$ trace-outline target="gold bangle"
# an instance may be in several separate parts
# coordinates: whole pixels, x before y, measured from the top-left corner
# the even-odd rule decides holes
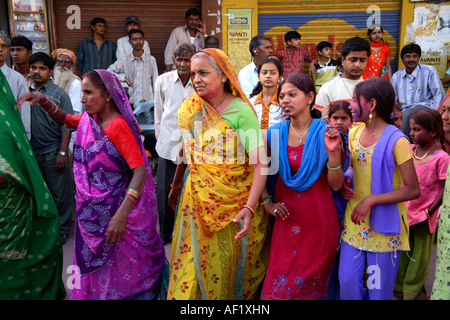
[[[128,192],[133,194],[137,196],[135,197],[139,197],[140,196],[140,192],[132,188],[128,188],[127,190],[127,194]]]
[[[243,205],[242,208],[246,208],[250,210],[252,214],[252,219],[254,217],[255,213],[253,209],[249,206],[245,205]]]
[[[425,213],[427,217],[427,219],[430,219],[431,217],[429,214],[429,209],[428,208],[424,210]]]

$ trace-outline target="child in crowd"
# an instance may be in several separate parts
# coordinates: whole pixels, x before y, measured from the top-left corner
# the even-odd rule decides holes
[[[345,139],[346,146],[348,146],[348,135],[349,129],[353,122],[352,118],[352,114],[349,108],[350,104],[349,102],[342,100],[337,101],[330,105],[329,114],[329,122],[332,127],[337,129]],[[350,162],[350,156],[348,152],[347,153],[346,162],[344,166],[344,173],[348,169]]]
[[[341,300],[392,300],[399,259],[398,251],[409,250],[407,213],[404,202],[415,199],[420,196],[420,187],[414,167],[409,141],[402,132],[391,123],[391,115],[395,99],[395,91],[387,79],[373,77],[357,84],[353,94],[353,101],[350,106],[354,120],[361,123],[351,129],[349,135],[349,144],[351,165],[345,176],[352,179],[353,188],[343,185],[343,195],[348,201],[344,218],[339,264],[339,279]],[[364,286],[364,275],[366,271],[369,276],[367,280],[367,290]]]
[[[334,102],[330,105],[329,114],[329,122],[331,126],[339,131],[345,143],[342,148],[346,154],[346,159],[343,168],[344,172],[348,169],[350,162],[350,156],[348,146],[348,131],[353,122],[351,112],[349,108],[350,103],[343,100]],[[340,296],[339,292],[338,269],[338,263],[339,257],[337,257],[331,278],[327,300],[333,299],[338,301]],[[341,190],[335,191],[331,189],[333,198],[337,211],[340,227],[342,224],[347,202],[342,195]]]
[[[316,71],[312,74],[315,84],[316,88],[316,92],[319,92],[321,85],[337,75],[337,61],[331,58],[332,56],[332,44],[326,41],[322,41],[316,47],[318,55],[320,56],[319,60],[314,65]]]
[[[303,73],[305,61],[306,62],[310,63],[309,71],[311,75],[314,70],[313,64],[318,62],[310,54],[306,49],[302,47],[301,42],[301,35],[296,31],[291,30],[287,32],[284,37],[287,48],[279,53],[277,57],[281,63],[283,67],[284,71],[284,76],[286,77],[294,73]]]
[[[392,77],[391,58],[390,49],[388,45],[382,38],[383,32],[383,28],[379,25],[373,25],[368,28],[367,35],[368,35],[371,48],[371,52],[365,72],[363,74],[363,80],[373,76],[382,77],[390,81]]]
[[[264,137],[268,127],[282,121],[283,119],[283,113],[280,107],[277,99],[278,91],[278,86],[281,81],[283,74],[283,68],[280,62],[277,59],[269,58],[262,61],[258,69],[258,79],[260,80],[248,98],[253,106],[259,121],[263,136]]]
[[[444,135],[442,119],[438,111],[431,109],[424,109],[411,116],[410,122],[413,156],[414,162],[420,185],[421,194],[419,198],[406,202],[406,206],[410,228],[409,241],[412,252],[408,255],[403,251],[400,260],[400,264],[395,285],[396,299],[413,300],[422,292],[426,294],[424,285],[428,274],[439,211],[442,201],[448,165],[450,160],[450,156],[441,148]]]
[[[402,128],[402,110],[399,104],[395,103],[394,105],[392,117],[392,121],[395,126],[401,130]]]

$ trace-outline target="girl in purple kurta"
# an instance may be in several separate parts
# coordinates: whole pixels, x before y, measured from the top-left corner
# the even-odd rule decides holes
[[[160,299],[163,269],[165,260],[163,245],[156,231],[157,212],[155,190],[150,169],[139,133],[138,127],[124,91],[118,80],[112,73],[102,70],[88,72],[82,80],[83,100],[86,112],[79,116],[67,115],[42,96],[36,95],[26,98],[34,102],[38,102],[57,123],[77,129],[74,153],[74,177],[76,185],[76,199],[77,213],[75,239],[74,264],[79,267],[80,281],[71,292],[71,299],[107,300],[126,299]]]

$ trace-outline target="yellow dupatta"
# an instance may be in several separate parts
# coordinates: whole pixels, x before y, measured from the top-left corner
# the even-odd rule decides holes
[[[253,168],[236,131],[205,101],[196,93],[185,101],[179,110],[179,125],[182,132],[186,155],[189,167],[189,176],[184,185],[178,206],[172,246],[170,279],[168,299],[253,299],[265,274],[268,256],[268,245],[267,240],[268,218],[261,205],[256,207],[251,229],[248,235],[242,239],[235,241],[234,237],[240,230],[243,224],[231,222],[239,212],[242,205],[246,204],[253,179]],[[205,51],[213,57],[230,81],[233,94],[249,103],[240,87],[230,61],[222,50],[206,49]]]

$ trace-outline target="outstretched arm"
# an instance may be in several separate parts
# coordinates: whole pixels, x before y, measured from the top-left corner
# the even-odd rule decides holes
[[[49,99],[40,92],[33,92],[25,95],[20,99],[18,105],[20,109],[22,104],[27,100],[31,106],[35,104],[39,104],[42,108],[53,120],[61,126],[65,125],[65,118],[67,114],[64,110],[61,109],[56,105]]]

